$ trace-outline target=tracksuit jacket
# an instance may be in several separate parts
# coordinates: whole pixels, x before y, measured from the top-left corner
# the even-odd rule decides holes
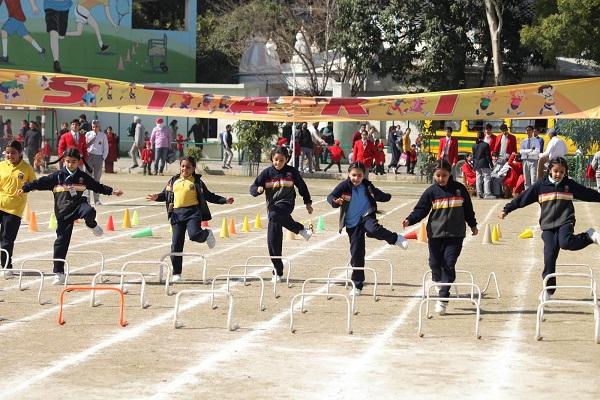
[[[291,214],[294,208],[296,195],[294,186],[298,187],[299,194],[303,197],[304,204],[311,204],[312,202],[308,188],[296,168],[286,165],[279,171],[273,165],[262,171],[250,187],[250,194],[256,198],[259,194],[257,190],[259,186],[263,187],[267,203],[267,207],[269,214],[281,212]]]

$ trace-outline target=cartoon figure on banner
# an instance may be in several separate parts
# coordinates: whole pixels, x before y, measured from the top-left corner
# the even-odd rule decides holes
[[[519,111],[520,106],[522,101],[525,97],[523,90],[511,90],[510,93],[510,104],[508,108],[507,109],[507,115],[511,115],[511,112],[515,112],[517,116],[522,115],[524,111]]]
[[[136,91],[136,84],[132,82],[125,88],[121,89],[121,94],[119,100],[120,101],[122,101],[126,96],[126,91],[127,93],[128,91],[127,96],[131,100],[133,100],[133,104],[135,105],[136,109],[140,107],[137,106]],[[126,104],[121,103],[117,108],[121,108],[121,107]]]
[[[541,85],[538,89],[538,95],[544,98],[544,103],[542,107],[539,112],[540,116],[545,112],[553,112],[556,116],[563,113],[556,108],[554,97],[555,91],[554,86],[547,84]]]
[[[85,93],[82,98],[83,102],[82,101],[82,105],[84,104],[88,107],[92,106],[96,107],[96,96],[100,88],[99,84],[94,84],[90,83],[87,85],[87,89]]]
[[[425,117],[429,117],[430,113],[424,110],[423,107],[427,102],[424,98],[417,98],[413,100],[411,104],[408,108],[404,109],[402,114],[411,113],[409,112],[422,113]]]
[[[480,99],[479,108],[476,109],[475,113],[479,116],[480,112],[484,112],[488,116],[494,115],[495,113],[490,111],[486,113],[486,111],[494,100],[496,100],[495,91],[490,91],[486,92],[482,92],[481,95]]]
[[[229,108],[232,102],[231,99],[231,98],[232,97],[224,95],[226,96],[222,96],[219,102],[218,109],[220,111],[224,112],[228,112],[229,110]]]
[[[401,105],[405,103],[406,101],[403,99],[399,99],[395,101],[393,105],[389,105],[388,109],[386,112],[387,115],[393,115],[394,112],[398,112],[398,113],[402,114],[402,112]]]
[[[109,0],[80,0],[75,9],[76,22],[77,22],[75,31],[70,31],[66,33],[66,36],[82,36],[84,25],[87,24],[94,30],[97,39],[100,52],[106,51],[111,46],[103,42],[98,22],[96,20],[91,13],[91,9],[103,4],[105,13],[107,19],[113,26],[116,32],[119,32],[119,27],[112,18],[109,6]]]
[[[215,107],[212,104],[214,98],[214,94],[204,94],[202,98],[198,103],[197,108],[199,110],[208,110],[210,114],[211,113],[215,111]]]
[[[27,74],[17,73],[14,80],[8,81],[0,82],[0,92],[3,96],[5,101],[10,102],[21,96],[20,90],[23,90],[25,86],[29,80],[29,75]]]
[[[107,100],[111,100],[113,99],[112,94],[112,86],[110,82],[106,81],[105,83],[106,87],[106,98]]]
[[[4,0],[8,14],[8,18],[2,27],[1,32],[2,41],[3,45],[2,50],[2,56],[0,56],[0,63],[9,63],[8,50],[8,36],[17,35],[29,42],[39,55],[42,61],[44,61],[46,50],[40,46],[30,34],[25,25],[26,18],[22,8],[20,0]],[[39,10],[33,0],[30,1],[32,8],[33,14],[39,14]]]
[[[38,87],[42,89],[43,90],[48,90],[50,85],[51,79],[43,75],[39,77],[38,76],[37,83]]]
[[[181,93],[181,101],[178,105],[177,103],[172,103],[170,108],[190,109],[191,102],[193,98],[192,94],[187,93],[183,93],[182,95]]]

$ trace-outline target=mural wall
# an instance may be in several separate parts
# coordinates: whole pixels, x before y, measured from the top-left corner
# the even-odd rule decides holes
[[[197,0],[186,0],[186,17],[185,31],[132,29],[132,0],[0,0],[1,51],[0,56],[0,68],[72,74],[136,82],[195,82],[196,29],[196,14]],[[165,7],[170,2],[165,0]]]

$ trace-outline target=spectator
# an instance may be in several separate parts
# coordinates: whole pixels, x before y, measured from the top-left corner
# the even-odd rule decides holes
[[[470,193],[474,190],[476,183],[476,173],[474,169],[473,162],[473,154],[469,153],[461,167],[461,170],[463,174],[464,180],[465,185]]]
[[[492,195],[492,182],[491,177],[492,165],[492,161],[490,149],[488,142],[485,141],[485,132],[479,132],[476,144],[472,147],[473,165],[476,176],[476,181],[475,186],[478,197],[488,199],[493,199],[496,197]]]
[[[12,128],[11,119],[7,119],[5,123],[3,132],[5,136],[9,136],[12,137],[13,133]]]
[[[145,146],[145,128],[141,121],[141,118],[135,115],[134,120],[135,125],[133,135],[133,142],[129,152],[129,154],[132,160],[132,164],[128,169],[130,173],[133,168],[139,167],[137,157],[141,156],[141,152]]]
[[[87,118],[85,114],[82,114],[79,116],[80,128],[81,129],[86,133],[92,130],[92,128],[88,121],[87,122]]]
[[[542,136],[538,136],[540,135],[541,131],[539,127],[535,127],[534,129],[533,136],[538,140],[540,144],[539,149],[540,147],[540,152],[543,152],[544,150],[544,139]]]
[[[101,129],[99,120],[93,120],[91,124],[92,130],[86,133],[86,137],[88,156],[87,162],[92,169],[91,175],[95,181],[100,182],[103,169],[104,162],[108,156],[109,148],[107,137],[105,133]],[[99,197],[101,193],[93,192],[94,205],[102,205]],[[92,201],[91,196],[88,196],[88,201]]]
[[[506,124],[502,124],[500,127],[502,134],[500,137],[496,138],[495,144],[493,150],[493,154],[498,158],[498,162],[505,163],[508,159],[513,153],[517,153],[516,141],[516,137],[508,132],[509,130]]]
[[[113,174],[117,172],[114,171],[114,163],[118,160],[119,156],[119,139],[117,135],[113,131],[112,127],[110,125],[105,132],[108,144],[108,154],[105,160],[105,172]]]
[[[164,126],[164,119],[160,117],[156,119],[156,125],[153,129],[151,134],[150,141],[154,149],[155,160],[154,167],[154,175],[158,174],[162,175],[166,165],[168,152],[170,147],[171,132],[168,127]]]
[[[540,179],[544,177],[547,162],[556,158],[565,156],[567,152],[567,147],[566,143],[562,139],[557,136],[558,134],[557,130],[553,128],[548,130],[547,135],[550,138],[547,145],[546,149],[547,150],[540,154],[540,158],[538,163],[537,178]]]
[[[28,159],[30,165],[33,167],[36,153],[40,150],[42,137],[40,132],[35,121],[31,121],[29,124],[29,128],[26,133],[24,139],[24,145],[25,153]]]
[[[404,151],[406,155],[407,174],[410,174],[411,166],[410,159],[411,141],[410,137],[411,129],[407,128],[402,136],[402,146]]]
[[[390,149],[392,154],[392,158],[388,166],[388,173],[392,167],[396,171],[400,157],[402,148],[402,144],[397,135],[398,132],[395,126],[392,125],[388,130],[387,143]]]
[[[591,165],[592,167],[595,171],[595,175],[597,187],[597,189],[600,193],[600,151],[599,151],[594,154]]]
[[[87,143],[85,134],[80,129],[80,124],[78,119],[74,119],[71,123],[69,132],[62,135],[59,142],[58,150],[58,154],[59,158],[62,158],[63,154],[67,149],[71,147],[79,150],[80,156],[79,168],[82,169],[85,161],[87,161],[88,156],[87,149]]]
[[[456,165],[458,161],[458,143],[457,139],[452,137],[452,128],[448,126],[446,129],[446,136],[440,139],[439,143],[438,156],[438,160],[446,160],[451,165],[453,174],[456,174]]]
[[[194,142],[196,147],[203,149],[203,143],[206,136],[206,130],[201,118],[196,118],[194,124],[190,128],[187,134],[188,141],[193,133]]]
[[[368,179],[368,173],[371,168],[372,167],[375,155],[375,148],[373,142],[368,140],[368,134],[366,130],[363,130],[361,140],[355,142],[353,149],[353,162],[362,162],[364,165],[366,170],[365,173],[365,179]]]
[[[526,127],[526,131],[528,138],[522,141],[520,147],[520,152],[521,156],[524,180],[524,188],[526,190],[535,183],[537,176],[537,166],[540,153],[540,143],[533,135],[534,131],[533,127],[530,125]]]
[[[491,124],[487,123],[485,126],[484,130],[484,134],[483,141],[487,143],[490,150],[490,156],[491,156],[496,144],[497,136],[493,134],[492,130],[493,128]]]
[[[224,152],[222,169],[232,169],[231,164],[233,157],[232,144],[232,125],[228,124],[225,131],[220,133],[220,141],[223,148],[223,154]]]
[[[354,147],[355,142],[359,140],[361,140],[363,131],[364,132],[366,132],[366,124],[361,124],[359,130],[354,132],[352,140],[352,147]]]
[[[415,174],[414,170],[417,162],[417,157],[416,144],[412,144],[410,150],[408,154],[407,164],[408,168],[408,174]]]

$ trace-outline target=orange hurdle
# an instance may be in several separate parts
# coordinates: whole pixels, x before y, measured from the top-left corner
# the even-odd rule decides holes
[[[63,316],[63,310],[64,296],[66,292],[77,291],[113,291],[117,292],[120,296],[120,318],[119,322],[122,327],[126,327],[127,322],[124,318],[124,307],[125,299],[123,291],[121,289],[113,287],[89,286],[70,286],[72,287],[67,287],[61,291],[60,295],[59,306],[59,314],[58,321],[59,325],[64,325],[65,323]]]

